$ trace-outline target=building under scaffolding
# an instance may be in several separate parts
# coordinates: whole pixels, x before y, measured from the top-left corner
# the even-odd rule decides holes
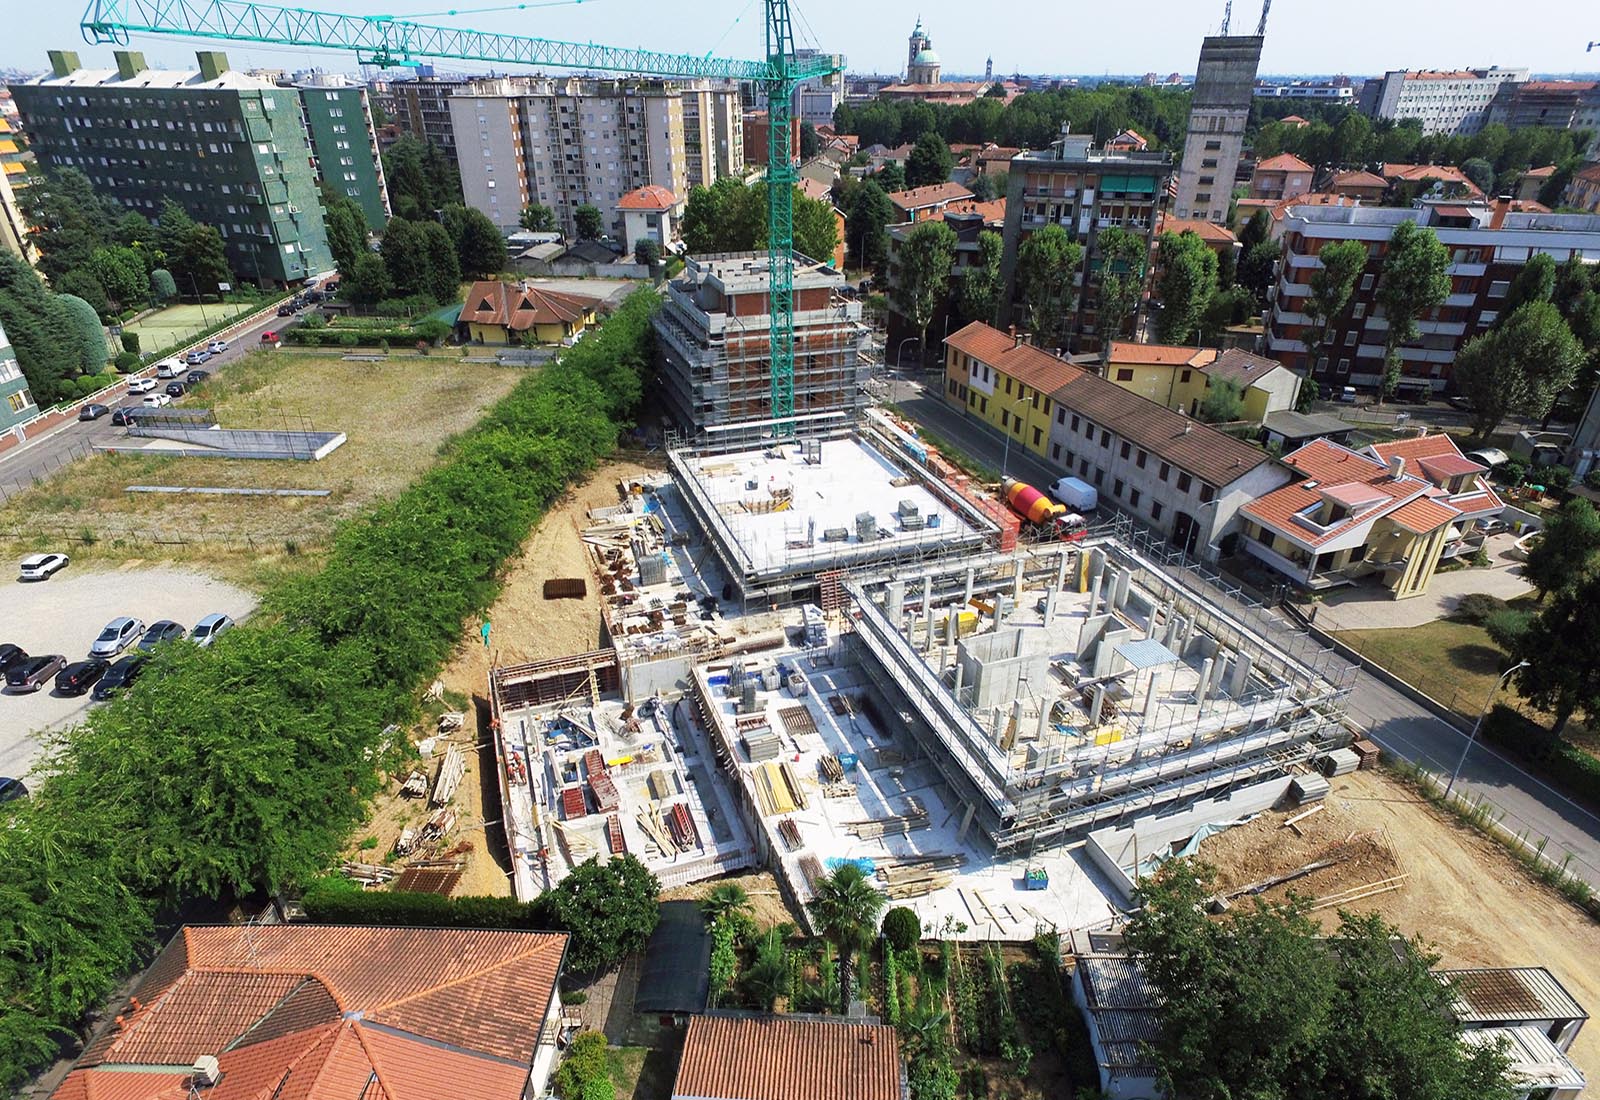
[[[1345,737],[1341,714],[1353,671],[1321,650],[1294,653],[1273,641],[1263,624],[1221,607],[1130,542],[1104,535],[1080,544],[958,561],[945,560],[845,584],[858,612],[854,634],[863,666],[966,807],[960,832],[976,826],[1001,855],[1027,851],[1126,817],[1170,808],[1290,771]]]
[[[665,302],[655,319],[660,374],[670,413],[692,441],[752,442],[772,434],[771,365],[768,304],[769,260],[765,253],[734,253],[690,258],[682,274],[670,283]],[[861,323],[861,303],[842,297],[843,277],[832,269],[797,255],[794,261],[794,419],[805,432],[847,434],[864,405],[865,362],[856,352],[868,333]]]

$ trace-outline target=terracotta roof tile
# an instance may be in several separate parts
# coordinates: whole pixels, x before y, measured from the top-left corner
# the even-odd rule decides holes
[[[909,211],[959,200],[974,199],[973,193],[959,184],[947,181],[942,183],[925,186],[892,193],[887,196],[891,202],[902,210]]]
[[[1201,219],[1178,218],[1170,215],[1163,215],[1158,226],[1158,232],[1169,232],[1179,234],[1191,231],[1209,244],[1234,244],[1238,238],[1224,226]]]
[[[899,1056],[895,1031],[888,1026],[772,1017],[746,1019],[698,1016],[691,1018],[672,1095],[675,1100],[897,1100],[901,1097]]]
[[[1380,176],[1364,170],[1342,172],[1333,177],[1330,185],[1336,188],[1341,187],[1383,188],[1387,186],[1387,181]]]
[[[1538,168],[1534,168],[1523,173],[1523,178],[1543,179],[1551,177],[1557,170],[1555,165],[1547,165]]]
[[[197,1054],[219,1052],[244,1034],[250,1027],[265,1017],[307,979],[303,975],[284,973],[191,972],[169,987],[156,1001],[124,1015],[126,1025],[102,1056],[101,1061],[118,1063],[189,1064]],[[338,1019],[336,1012],[323,1021]]]
[[[1311,166],[1293,154],[1283,153],[1259,162],[1255,166],[1255,171],[1282,172],[1311,172]]]
[[[654,211],[669,210],[676,206],[678,201],[674,193],[669,189],[659,185],[651,184],[637,188],[622,195],[617,201],[617,210],[641,210]]]
[[[1003,197],[986,202],[959,200],[950,203],[944,209],[944,214],[977,214],[981,216],[985,225],[990,225],[1004,222],[1006,210],[1006,201]]]
[[[1386,163],[1381,166],[1382,174],[1387,181],[1418,182],[1429,180],[1457,184],[1465,188],[1469,194],[1480,196],[1484,193],[1458,167],[1445,165],[1427,165],[1392,163]]]
[[[1445,455],[1425,456],[1418,460],[1418,465],[1427,476],[1436,483],[1464,474],[1486,472],[1486,467],[1463,456],[1443,454]]]
[[[535,326],[575,322],[598,307],[599,300],[547,290],[536,286],[512,284],[494,280],[475,282],[470,289],[459,318],[461,322],[504,326],[513,331],[525,331]]]
[[[404,1082],[404,1090],[398,1094],[398,1100],[459,1100],[463,1096],[462,1081],[473,1081],[475,1097],[518,1097],[528,1080],[528,1064],[499,1060],[419,1042],[378,1028],[361,1028],[360,1037],[367,1053],[384,1081]],[[358,1096],[359,1089],[349,1095]]]
[[[1215,349],[1170,345],[1137,343],[1125,341],[1113,341],[1109,360],[1111,364],[1125,363],[1155,365],[1182,365],[1201,367],[1215,360],[1219,356]]]
[[[814,200],[831,201],[831,188],[826,184],[809,177],[803,177],[795,184],[805,196]]]
[[[980,322],[973,322],[950,337],[947,343],[1032,388],[1047,394],[1085,374],[1081,369],[1042,349],[1027,343],[1016,344],[1012,337]]]
[[[1425,498],[1419,498],[1410,501],[1389,513],[1387,518],[1401,527],[1418,534],[1430,532],[1458,518],[1461,514],[1455,509]]]
[[[1436,458],[1448,456],[1462,457],[1461,452],[1451,436],[1443,433],[1434,433],[1393,441],[1373,444],[1366,449],[1380,461],[1386,463],[1393,457],[1402,456],[1410,463],[1425,458]]]
[[[1282,365],[1277,362],[1239,349],[1227,349],[1214,362],[1200,367],[1210,378],[1230,381],[1246,388]]]

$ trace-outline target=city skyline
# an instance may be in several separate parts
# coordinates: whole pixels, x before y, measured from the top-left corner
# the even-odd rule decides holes
[[[1027,35],[1010,34],[998,25],[990,33],[971,33],[971,11],[946,0],[865,9],[842,0],[812,0],[796,10],[799,43],[845,54],[852,71],[892,73],[904,68],[904,41],[920,16],[948,75],[981,73],[992,56],[995,74],[1127,75],[1193,73],[1201,37],[1218,32],[1223,6],[1220,1],[1197,4],[1158,0],[1140,21],[1137,36],[1113,25],[1074,46],[1075,13],[1066,6],[1028,14]],[[1486,0],[1466,0],[1443,22],[1423,4],[1396,5],[1376,0],[1349,0],[1334,18],[1325,9],[1281,4],[1270,15],[1260,71],[1264,75],[1330,74],[1375,75],[1389,69],[1511,65],[1546,73],[1584,73],[1600,70],[1600,55],[1585,52],[1584,27],[1551,36],[1550,28],[1571,23],[1572,6],[1559,0],[1531,0],[1516,21],[1498,19]],[[762,52],[760,10],[728,0],[690,8],[684,16],[643,27],[651,37],[630,39],[625,29],[611,26],[611,14],[625,12],[627,0],[579,0],[542,8],[533,19],[525,13],[482,11],[453,19],[440,15],[430,0],[391,0],[382,14],[443,24],[666,51],[756,57]],[[29,71],[43,69],[48,49],[77,49],[89,66],[110,65],[109,48],[84,45],[77,26],[82,10],[73,4],[59,9],[33,9],[15,22],[0,65]],[[355,58],[347,52],[226,43],[235,67],[355,69]],[[192,68],[194,50],[203,40],[151,35],[135,37],[130,48],[143,50],[153,67]],[[1232,33],[1253,32],[1260,10],[1247,2],[1234,11]],[[349,0],[323,0],[308,7],[347,12],[364,11]],[[469,64],[444,63],[439,67],[475,71]]]

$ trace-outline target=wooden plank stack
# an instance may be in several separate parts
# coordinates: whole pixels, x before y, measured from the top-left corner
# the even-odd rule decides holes
[[[844,770],[836,754],[826,754],[819,761],[819,770],[825,781],[831,784],[843,782],[844,777]]]
[[[802,839],[798,827],[792,818],[785,817],[779,822],[778,831],[781,838],[790,850],[798,850],[802,844]]]
[[[788,733],[792,736],[818,733],[817,726],[809,708],[798,705],[781,709],[779,713],[779,717]]]
[[[845,827],[847,832],[861,839],[873,839],[887,836],[904,835],[916,830],[930,826],[930,821],[926,811],[920,810],[909,814],[847,823]]]

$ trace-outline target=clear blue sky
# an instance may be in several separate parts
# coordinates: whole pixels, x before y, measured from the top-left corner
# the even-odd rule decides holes
[[[1013,0],[997,4],[926,0],[905,4],[850,0],[808,0],[799,9],[801,39],[846,55],[853,71],[897,71],[904,63],[906,39],[919,14],[949,72],[981,72],[986,56],[993,55],[996,72],[1096,73],[1193,72],[1201,36],[1217,31],[1224,0],[1156,0],[1126,5],[1080,0]],[[1502,0],[1457,0],[1447,5],[1425,0],[1278,0],[1269,18],[1262,73],[1371,73],[1402,67],[1527,66],[1538,72],[1600,71],[1600,50],[1585,54],[1588,39],[1600,39],[1600,9],[1587,0],[1523,0],[1509,10]],[[624,46],[753,57],[762,52],[760,0],[655,0],[591,0],[547,6],[533,0],[526,11],[428,17],[428,21]],[[82,45],[78,29],[82,0],[4,0],[9,10],[0,66],[42,69],[49,47],[78,48],[86,65],[110,67],[110,48]],[[290,6],[363,14],[419,15],[439,12],[453,2],[465,7],[489,7],[495,0],[280,0]],[[345,56],[234,44],[226,47],[235,66],[354,68]],[[172,68],[192,65],[193,41],[149,36],[136,44],[153,64]],[[1233,33],[1252,32],[1260,14],[1254,0],[1239,0],[1235,7]]]

